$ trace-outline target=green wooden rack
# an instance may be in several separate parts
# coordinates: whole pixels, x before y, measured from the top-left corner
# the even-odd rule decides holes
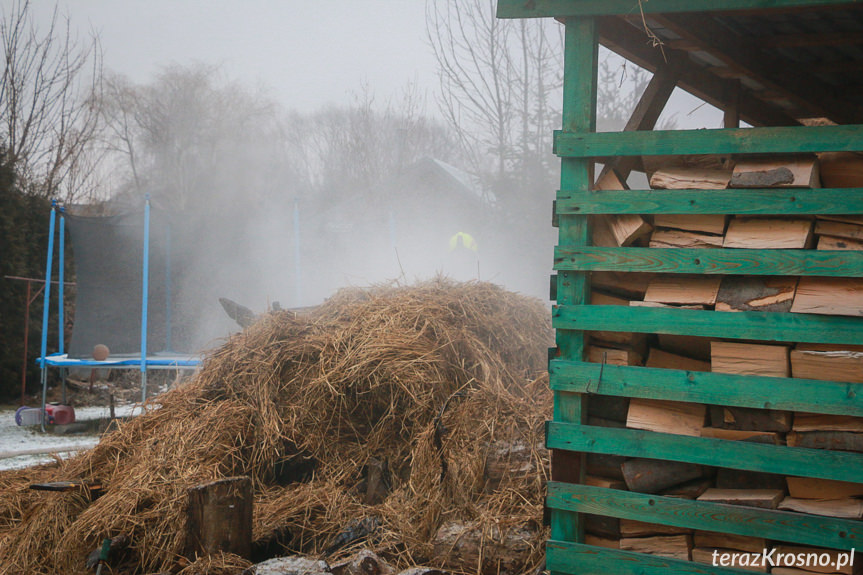
[[[863,384],[595,364],[585,361],[585,331],[673,334],[751,340],[844,344],[863,344],[863,318],[763,312],[720,313],[708,311],[589,305],[591,271],[629,272],[863,277],[863,252],[790,250],[605,248],[590,246],[591,216],[599,214],[747,214],[770,215],[863,214],[863,188],[593,191],[594,163],[656,155],[801,153],[863,150],[863,105],[824,80],[806,90],[805,71],[775,53],[740,51],[762,40],[744,35],[730,39],[716,33],[683,37],[739,74],[716,74],[682,51],[651,46],[643,29],[656,23],[683,36],[693,25],[715,32],[723,18],[780,18],[787,22],[799,15],[835,23],[838,15],[863,23],[860,1],[763,0],[498,0],[498,18],[554,17],[565,25],[563,129],[555,134],[554,151],[561,159],[561,182],[554,208],[560,236],[554,259],[556,303],[552,312],[557,341],[548,367],[554,398],[553,420],[547,425],[547,445],[552,451],[552,479],[547,488],[552,530],[547,546],[547,568],[555,574],[729,574],[743,571],[584,544],[584,513],[842,550],[863,549],[863,522],[782,511],[758,509],[594,487],[585,484],[585,454],[605,454],[666,460],[786,475],[863,482],[863,454],[761,444],[587,425],[588,400],[593,394],[863,417]],[[634,117],[624,132],[595,133],[599,42],[654,72],[654,79],[673,69],[676,84],[726,111],[726,125],[745,121],[756,127],[701,130],[653,131],[658,110],[646,122]],[[838,125],[802,126],[794,118],[826,116]],[[771,97],[733,81],[747,75]],[[859,58],[849,70],[863,73]],[[829,29],[820,42],[830,45]]]

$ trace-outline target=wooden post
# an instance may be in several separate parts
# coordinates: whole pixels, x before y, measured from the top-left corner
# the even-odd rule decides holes
[[[563,129],[568,132],[595,132],[598,37],[595,20],[591,18],[568,19],[565,25],[565,55],[564,92],[567,96],[563,106]],[[557,200],[566,199],[573,192],[585,192],[591,189],[593,181],[593,160],[564,158],[561,167],[561,184]],[[557,303],[564,305],[586,304],[591,300],[588,272],[565,271],[558,274]],[[582,484],[585,476],[585,454],[557,450],[552,452],[552,479]],[[555,390],[553,421],[572,423],[586,422],[586,396]],[[551,514],[551,538],[562,541],[582,542],[584,538],[584,526],[580,516],[570,511],[552,509]],[[590,244],[590,228],[587,215],[561,215],[559,219],[559,245],[574,247]],[[583,332],[578,330],[556,330],[557,347],[562,358],[579,361],[584,360],[585,340]]]
[[[221,551],[232,553],[250,559],[252,543],[252,510],[253,504],[251,479],[246,476],[226,478],[188,489],[186,545],[185,555],[190,558],[215,554]]]

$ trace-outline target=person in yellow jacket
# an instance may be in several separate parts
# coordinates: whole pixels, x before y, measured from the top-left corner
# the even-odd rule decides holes
[[[478,245],[475,239],[469,234],[465,232],[457,232],[449,239],[449,269],[445,270],[447,274],[458,280],[479,279],[479,270]]]

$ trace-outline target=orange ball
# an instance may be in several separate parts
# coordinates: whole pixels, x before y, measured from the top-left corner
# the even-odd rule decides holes
[[[102,344],[96,344],[93,349],[93,358],[98,361],[103,361],[107,359],[109,355],[110,351],[106,345]]]

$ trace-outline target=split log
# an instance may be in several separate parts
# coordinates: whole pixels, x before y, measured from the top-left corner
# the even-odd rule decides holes
[[[619,479],[602,477],[590,475],[585,476],[585,485],[611,489],[625,490],[626,486],[625,482]]]
[[[853,187],[863,187],[863,155],[859,152],[826,152],[818,155],[820,168],[822,185],[830,188]]]
[[[591,284],[592,288],[604,291],[611,294],[617,294],[630,300],[638,300],[642,299],[650,281],[654,278],[653,274],[643,273],[596,272],[591,272]]]
[[[693,542],[696,547],[707,547],[736,550],[759,553],[767,548],[767,540],[763,538],[738,535],[734,534],[705,531],[695,531],[693,538]]]
[[[835,250],[856,251],[863,250],[863,240],[856,240],[827,236],[819,236],[816,249],[819,250]]]
[[[627,417],[629,406],[629,398],[627,397],[592,395],[589,400],[588,412],[590,416],[600,418],[606,420],[616,421],[625,423]]]
[[[682,309],[705,310],[707,306],[703,305],[675,305],[656,302],[636,301],[630,302],[630,307],[657,308],[671,308]]]
[[[299,556],[290,556],[273,558],[254,565],[254,575],[284,575],[288,574],[303,575],[330,575],[331,573],[326,561]]]
[[[708,362],[710,361],[710,339],[702,337],[694,337],[681,335],[665,334],[658,334],[658,339],[659,347],[666,351]]]
[[[701,430],[701,436],[720,439],[777,445],[784,445],[785,441],[780,434],[773,432],[767,432],[755,430],[736,430],[711,427],[706,427]]]
[[[666,525],[650,523],[627,519],[621,519],[620,526],[621,536],[624,538],[629,538],[659,535],[667,535],[690,534],[693,530],[670,525]]]
[[[484,527],[478,522],[449,521],[439,528],[433,539],[433,557],[449,568],[469,572],[498,572],[523,573],[524,562],[532,548],[537,532],[530,524],[508,527],[493,525]]]
[[[794,414],[794,420],[793,431],[798,432],[823,431],[846,432],[863,432],[863,418],[859,417],[802,413],[799,412]]]
[[[632,349],[642,356],[647,352],[647,335],[642,333],[620,332],[595,331],[590,333],[590,338],[592,342],[601,347],[608,347],[608,345],[603,346],[603,344],[611,344],[611,347],[620,347]],[[591,293],[591,305],[614,305],[627,306],[631,303],[629,299],[620,297],[610,294],[595,291]]]
[[[626,214],[624,215],[614,215],[609,217],[608,223],[612,233],[618,246],[628,246],[640,238],[648,236],[654,228],[638,214]]]
[[[711,346],[711,368],[713,372],[746,375],[756,375],[778,377],[790,377],[789,349],[787,346],[738,343],[734,342],[712,341]]]
[[[816,159],[812,158],[779,158],[739,161],[735,164],[730,183],[730,187],[737,188],[798,187],[807,188],[816,188],[821,187],[819,165]]]
[[[628,551],[678,559],[688,561],[690,558],[690,551],[692,544],[690,535],[671,535],[669,536],[660,536],[637,538],[621,538],[620,543],[620,549]]]
[[[713,480],[710,478],[701,478],[677,485],[659,492],[661,495],[683,499],[694,500],[707,490],[713,486]]]
[[[620,538],[620,519],[613,517],[601,515],[583,514],[586,532],[601,538],[618,541]]]
[[[746,431],[775,432],[783,433],[791,430],[792,422],[792,413],[784,411],[771,410],[730,406],[709,406],[711,426],[717,428]]]
[[[794,498],[803,499],[838,499],[854,497],[863,497],[863,484],[841,481],[813,478],[790,476],[786,478],[789,495]]]
[[[716,276],[704,276],[694,277],[679,276],[675,277],[659,277],[652,280],[649,285],[644,297],[644,301],[671,304],[691,304],[714,305],[718,294],[722,277]]]
[[[815,227],[815,231],[816,235],[820,235],[859,241],[863,240],[863,225],[859,225],[854,223],[847,223],[835,221],[823,220],[817,220]]]
[[[784,490],[763,489],[759,490],[745,489],[726,489],[714,488],[708,490],[698,498],[698,501],[736,505],[766,509],[775,509],[784,496]]]
[[[858,317],[863,315],[863,278],[826,278],[804,277],[800,279],[791,310],[792,313],[808,313],[830,315],[841,315]]]
[[[612,549],[620,549],[620,543],[619,539],[608,538],[586,533],[584,541],[587,545]]]
[[[654,216],[654,226],[658,228],[670,228],[720,236],[724,234],[726,225],[726,216],[722,214],[708,214],[686,215],[664,214],[658,214]]]
[[[788,446],[844,451],[859,452],[863,452],[863,433],[846,431],[813,431],[801,432],[793,431],[788,434],[787,441]]]
[[[850,519],[859,519],[863,518],[863,501],[856,498],[849,498],[829,500],[799,499],[790,497],[786,497],[777,507],[781,510],[787,510],[816,515]]]
[[[701,249],[722,248],[724,239],[722,235],[713,235],[690,231],[658,228],[652,233],[649,243],[649,248],[697,248]]]
[[[811,220],[795,219],[761,218],[735,217],[730,221],[723,243],[723,248],[762,249],[803,249],[811,246],[813,225]]]
[[[855,224],[858,225],[863,225],[863,215],[833,214],[820,214],[816,215],[816,219]]]
[[[634,350],[619,349],[592,345],[588,348],[587,355],[587,361],[597,363],[605,363],[611,365],[616,365],[631,366],[643,364],[643,357]]]
[[[791,371],[793,377],[810,379],[856,383],[863,383],[863,351],[841,350],[822,350],[815,346],[809,346],[805,344],[798,344],[797,348],[791,351],[790,355]]]
[[[651,348],[645,365],[647,367],[693,371],[707,372],[711,371],[711,363],[668,352],[655,348]]]
[[[655,171],[649,178],[650,187],[654,189],[724,189],[728,187],[731,177],[731,170],[717,170],[681,167],[669,167]]]
[[[729,276],[722,280],[717,298],[715,309],[719,311],[755,311],[788,312],[791,307],[799,278],[744,276]]]
[[[490,492],[498,489],[504,480],[522,478],[533,475],[537,472],[536,463],[538,458],[535,454],[546,451],[542,444],[532,446],[520,440],[512,441],[500,441],[494,442],[490,445],[486,456],[485,467],[485,491]]]
[[[629,490],[642,493],[657,493],[685,482],[700,478],[705,474],[702,467],[696,464],[648,459],[628,459],[621,467],[624,479]]]
[[[600,454],[588,453],[586,456],[586,474],[624,480],[622,467],[626,460],[623,456]]]
[[[191,559],[196,556],[215,555],[222,552],[231,553],[246,558],[251,557],[252,541],[252,512],[253,502],[251,478],[244,476],[226,478],[188,489],[188,502],[186,518],[186,535],[185,556]]]
[[[700,436],[705,423],[706,413],[706,407],[702,404],[689,403],[659,400],[632,398],[630,401],[626,424],[628,428],[639,429],[671,434],[693,436]]]
[[[716,487],[722,489],[773,489],[784,490],[786,486],[786,478],[780,475],[725,468],[721,468],[717,470],[716,481]]]
[[[612,231],[608,215],[597,215],[591,219],[591,245],[601,247],[619,247],[616,239]]]

